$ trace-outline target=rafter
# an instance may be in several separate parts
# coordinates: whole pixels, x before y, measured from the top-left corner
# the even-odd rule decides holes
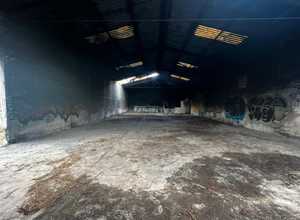
[[[173,72],[175,69],[177,64],[180,60],[180,58],[185,50],[191,38],[192,37],[195,30],[198,24],[198,21],[194,21],[196,22],[192,22],[189,29],[187,33],[187,36],[184,43],[183,44],[182,49],[177,53],[179,53],[173,65]],[[206,0],[206,4],[203,4],[206,6],[198,6],[198,10],[196,11],[199,11],[196,18],[199,19],[201,18],[207,6],[209,0]]]
[[[162,67],[163,60],[164,54],[164,50],[166,38],[166,32],[168,24],[167,22],[163,21],[161,21],[159,27],[159,33],[158,48],[157,67],[157,68],[159,71]],[[160,14],[160,18],[161,20],[166,19],[169,17],[171,9],[170,11],[170,9],[172,4],[172,0],[163,0],[162,2],[161,0]]]
[[[108,34],[110,39],[114,44],[116,48],[119,52],[120,53],[122,58],[126,63],[128,65],[130,65],[130,63],[127,59],[122,50],[120,46],[114,38],[110,35],[109,30],[106,23],[105,22],[101,22],[101,25],[103,28]],[[95,6],[95,3],[91,0],[86,0],[85,2],[90,8],[96,18],[100,20],[103,20],[102,16],[100,15]],[[133,68],[130,68],[130,69],[135,76],[135,72]]]
[[[146,63],[146,62],[143,51],[142,46],[141,40],[139,32],[137,23],[136,22],[132,22],[132,23],[134,30],[135,36],[137,40],[137,44],[139,49],[140,56],[141,55],[144,67],[145,70],[147,68]],[[133,10],[133,6],[131,0],[126,0],[128,8],[127,8],[132,20],[136,20],[135,14],[134,14]]]

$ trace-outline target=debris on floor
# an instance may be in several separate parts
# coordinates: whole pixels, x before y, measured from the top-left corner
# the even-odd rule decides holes
[[[102,219],[107,220],[122,219],[126,220],[145,219],[166,220],[236,219],[240,220],[277,219],[299,220],[300,211],[300,152],[298,140],[272,134],[268,134],[194,117],[149,116],[142,120],[145,116],[135,116],[119,116],[102,122],[65,131],[25,143],[19,143],[0,149],[0,214],[3,219],[32,219],[36,220],[61,219],[79,220],[84,219]],[[57,135],[61,135],[65,138],[61,141]]]
[[[35,212],[52,205],[66,193],[72,189],[84,184],[86,184],[86,176],[74,177],[70,170],[71,166],[80,160],[80,156],[73,154],[69,156],[58,160],[56,160],[48,163],[48,165],[64,162],[58,166],[54,166],[51,172],[35,180],[35,184],[31,185],[28,191],[28,198],[23,203],[21,207],[19,207],[18,212],[22,213],[25,215]]]

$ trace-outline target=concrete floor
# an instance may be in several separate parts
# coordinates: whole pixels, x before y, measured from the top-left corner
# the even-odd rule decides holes
[[[171,117],[156,115],[122,115],[95,123],[48,135],[42,138],[11,145],[0,149],[0,219],[99,219],[103,220],[118,219],[185,219],[189,220],[216,219],[300,219],[300,145],[298,140],[272,134],[263,133],[235,126],[220,123],[197,117]]]

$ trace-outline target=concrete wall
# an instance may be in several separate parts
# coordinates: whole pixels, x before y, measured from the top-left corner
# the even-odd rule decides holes
[[[183,101],[181,101],[180,107],[175,107],[174,112],[174,114],[190,114],[191,112],[191,101],[187,100]]]
[[[264,52],[256,55],[240,63],[233,64],[225,70],[221,70],[211,74],[209,79],[203,84],[208,86],[206,92],[201,93],[205,96],[193,97],[192,110],[193,114],[221,121],[235,125],[245,126],[245,127],[265,132],[270,132],[279,133],[296,137],[300,137],[300,57],[299,53],[300,47],[300,39],[296,38],[282,43],[271,48],[264,48]]]
[[[139,113],[158,113],[159,111],[159,107],[157,106],[134,106],[134,112]]]
[[[98,81],[96,89],[91,89],[87,79],[83,79],[66,72],[48,67],[41,68],[30,65],[28,63],[18,60],[7,61],[5,66],[6,80],[6,88],[8,115],[8,120],[7,133],[10,142],[32,138],[56,131],[70,128],[101,119],[113,116],[126,111],[127,104],[125,92],[121,85],[116,82],[102,81]]]
[[[86,71],[87,68],[64,48],[49,41],[39,41],[44,37],[38,37],[33,33],[19,26],[11,26],[7,25],[0,28],[2,39],[0,43],[0,55],[3,62],[2,68],[5,78],[6,105],[7,113],[7,122],[6,135],[8,142],[13,142],[36,137],[59,130],[66,129],[118,114],[127,111],[126,94],[122,86],[116,82],[105,81],[98,78],[89,78],[91,74]],[[101,75],[101,69],[99,71]]]
[[[5,83],[4,76],[4,62],[2,61],[0,61],[0,146],[2,146],[6,144],[7,142],[5,135],[7,126],[7,122],[6,107],[6,101],[5,86],[4,81]]]
[[[158,106],[159,108],[159,112],[163,112],[163,108],[171,108],[180,107],[180,101],[185,99],[187,96],[186,92],[182,90],[176,89],[172,89],[162,88],[158,89],[146,88],[139,89],[133,88],[129,88],[128,90],[127,88],[128,94],[128,102],[130,110],[132,111],[134,110],[134,106]]]
[[[163,110],[163,114],[164,113],[168,115],[170,115],[174,114],[175,110],[175,108],[164,108]]]
[[[100,119],[106,118],[127,112],[128,108],[127,97],[127,92],[123,89],[122,85],[117,82],[113,81],[101,81],[97,80],[90,83],[89,90],[89,95],[88,102],[84,106],[90,118],[87,120],[92,121],[96,121]]]
[[[285,89],[273,90],[262,93],[250,94],[245,93],[238,96],[231,96],[222,101],[216,102],[216,104],[207,104],[206,99],[196,100],[192,102],[192,114],[235,125],[242,126],[252,129],[264,132],[279,133],[300,138],[300,84],[294,84]]]

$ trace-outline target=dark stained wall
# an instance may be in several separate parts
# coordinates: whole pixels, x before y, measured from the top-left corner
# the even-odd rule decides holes
[[[228,70],[215,75],[206,83],[212,85],[211,89],[207,90],[203,98],[199,100],[195,99],[192,108],[195,114],[229,123],[236,125],[240,125],[261,131],[283,133],[288,135],[300,137],[300,39],[287,41],[283,44],[265,51],[265,52],[234,66]],[[242,81],[242,76],[247,76],[247,84],[246,88],[241,88]]]
[[[4,24],[1,29],[1,35],[3,39],[0,43],[1,58],[4,63],[4,67],[7,113],[7,124],[6,135],[9,142],[17,141],[35,137],[52,132],[69,128],[114,115],[126,110],[126,96],[122,86],[115,82],[111,82],[103,80],[99,77],[96,79],[92,78],[93,74],[89,73],[87,64],[81,61],[75,56],[70,53],[67,49],[39,36],[23,27],[16,25]],[[96,74],[101,75],[101,67]]]

